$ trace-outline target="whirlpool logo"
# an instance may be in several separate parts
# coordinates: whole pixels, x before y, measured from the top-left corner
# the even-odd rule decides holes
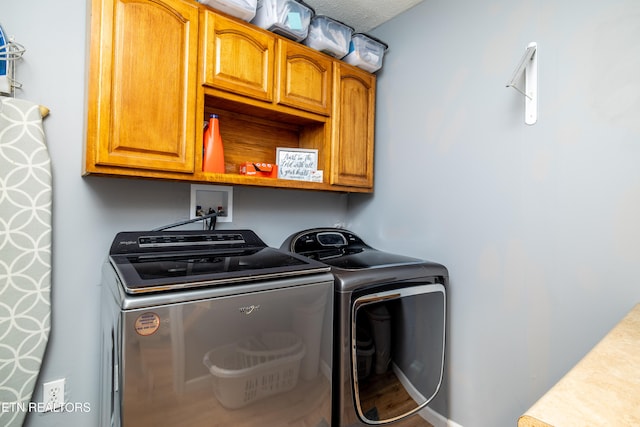
[[[260,305],[252,305],[248,306],[240,307],[239,310],[242,313],[246,315],[249,315],[259,310],[260,309]]]

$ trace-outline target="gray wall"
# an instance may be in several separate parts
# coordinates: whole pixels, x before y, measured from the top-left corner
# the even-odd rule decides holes
[[[640,252],[640,47],[640,5],[637,1],[549,0],[495,0],[479,2],[458,0],[428,0],[373,33],[391,45],[378,81],[377,115],[376,188],[374,197],[350,197],[350,227],[376,246],[441,262],[450,269],[450,419],[467,427],[509,426],[616,324],[640,299],[637,271]],[[506,85],[529,41],[539,45],[539,122],[531,127],[524,124],[524,98]]]
[[[463,426],[508,426],[575,363],[640,299],[635,277],[640,238],[640,170],[635,164],[640,155],[639,36],[640,6],[636,1],[550,1],[499,0],[481,3],[461,0],[429,0],[373,32],[391,45],[378,84],[376,190],[374,196],[347,196],[322,193],[235,188],[234,223],[226,226],[254,228],[269,244],[278,245],[287,234],[305,227],[345,222],[377,247],[443,262],[451,273],[449,417]],[[189,196],[188,184],[80,177],[84,129],[86,1],[0,0],[4,29],[28,48],[17,73],[25,88],[17,95],[52,108],[44,124],[53,160],[54,186],[54,257],[52,334],[40,383],[66,376],[68,402],[92,402],[92,413],[31,414],[29,426],[91,427],[97,418],[99,269],[115,232],[154,226],[185,218]],[[522,95],[504,86],[529,41],[539,43],[540,109],[538,125],[525,127]]]
[[[50,107],[51,113],[44,124],[53,164],[54,195],[52,315],[52,330],[43,368],[37,386],[36,401],[41,401],[41,383],[63,377],[67,379],[66,401],[90,404],[90,413],[29,413],[28,426],[88,427],[97,425],[98,408],[100,269],[116,231],[146,229],[188,218],[190,188],[189,184],[123,179],[81,177],[82,149],[84,143],[87,4],[85,0],[63,0],[59,1],[27,0],[22,1],[0,0],[0,19],[5,31],[26,47],[27,51],[22,62],[18,64],[17,76],[24,86],[17,96]],[[307,227],[330,226],[345,221],[348,196],[340,194],[235,187],[234,192],[234,223],[220,223],[220,228],[251,228],[270,245],[277,246],[291,233]]]

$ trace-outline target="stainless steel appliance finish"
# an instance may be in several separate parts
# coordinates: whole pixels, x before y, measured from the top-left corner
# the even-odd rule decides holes
[[[133,232],[121,233],[116,236],[103,269],[102,334],[103,344],[101,426],[131,427],[292,426],[330,426],[331,400],[333,278],[327,266],[304,257],[267,247],[251,230],[211,231]]]
[[[371,247],[350,231],[332,228],[319,228],[302,231],[292,235],[283,242],[281,248],[330,265],[335,279],[334,331],[333,426],[378,425],[400,420],[416,414],[428,405],[438,392],[443,379],[445,342],[447,269],[440,264],[380,251]],[[386,396],[383,390],[393,388],[393,392]]]

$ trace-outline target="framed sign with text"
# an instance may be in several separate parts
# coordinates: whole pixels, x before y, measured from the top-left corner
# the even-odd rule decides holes
[[[278,178],[303,181],[312,181],[312,176],[317,171],[318,161],[318,149],[283,148],[279,147],[276,150],[276,162],[278,166]]]

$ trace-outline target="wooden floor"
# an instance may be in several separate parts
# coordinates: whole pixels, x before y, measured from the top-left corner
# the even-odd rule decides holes
[[[373,375],[369,378],[359,383],[359,387],[363,411],[377,414],[379,419],[392,418],[403,414],[416,408],[417,404],[411,397],[400,382],[394,372],[391,369],[384,374]],[[414,415],[402,421],[394,423],[393,426],[404,427],[434,427],[429,423],[418,415]]]

